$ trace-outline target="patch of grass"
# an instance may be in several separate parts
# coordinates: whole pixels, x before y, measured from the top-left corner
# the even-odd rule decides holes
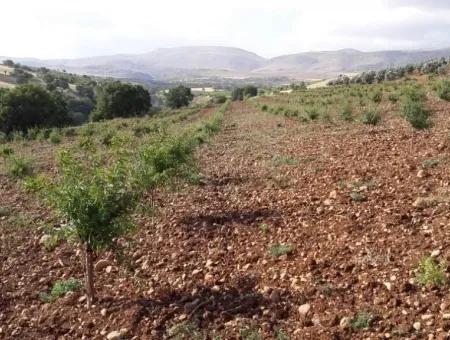
[[[446,101],[450,101],[450,80],[446,79],[441,81],[436,85],[436,91],[439,98]]]
[[[41,293],[40,296],[41,301],[48,303],[52,302],[68,293],[69,292],[71,292],[79,290],[82,286],[81,282],[77,279],[71,278],[71,279],[64,281],[59,281],[55,283],[50,293]]]
[[[306,113],[308,118],[312,121],[317,120],[315,119],[319,118],[319,113],[317,109],[318,108],[313,107],[305,110]]]
[[[367,198],[361,193],[357,192],[353,191],[355,192],[351,192],[350,195],[351,199],[355,202],[363,202],[367,200]]]
[[[275,340],[288,340],[290,339],[288,335],[282,330],[277,330],[275,334]]]
[[[192,323],[181,323],[173,326],[168,330],[168,335],[171,339],[180,340],[202,340],[203,336],[196,325]]]
[[[365,110],[363,114],[362,121],[364,124],[369,125],[378,125],[381,120],[381,116],[377,111],[373,110]]]
[[[52,130],[51,134],[50,132],[49,141],[53,144],[60,144],[62,140],[62,138],[60,134],[57,130]]]
[[[341,118],[342,116],[343,120],[348,122],[353,121],[353,109],[350,103],[347,103],[342,109],[340,113],[341,113]]]
[[[17,156],[18,157],[7,157],[6,159],[7,171],[10,176],[14,178],[22,178],[28,175],[32,175],[32,170],[31,161],[25,158]]]
[[[433,168],[438,166],[440,162],[438,159],[428,159],[422,162],[422,168]]]
[[[270,256],[275,257],[280,257],[280,256],[292,254],[294,250],[293,246],[289,244],[284,244],[278,243],[271,246],[270,245],[269,252]]]
[[[404,104],[402,109],[402,113],[406,120],[416,129],[420,130],[428,128],[431,126],[431,122],[429,121],[430,113],[425,107],[424,103],[420,101],[414,101],[410,99],[407,99]]]
[[[288,156],[282,155],[275,155],[272,160],[275,166],[287,165],[291,166],[299,164],[297,163],[299,162],[295,159]]]
[[[5,157],[6,157],[10,156],[14,154],[14,150],[10,147],[5,146],[0,149],[0,156]]]
[[[361,312],[363,313],[359,313],[351,322],[351,325],[352,329],[356,330],[367,329],[370,327],[374,317],[373,314],[366,312]]]
[[[260,340],[261,338],[261,337],[258,330],[252,327],[248,327],[244,328],[239,331],[240,337],[241,340]]]
[[[447,263],[443,261],[439,263],[432,257],[423,257],[419,262],[418,266],[416,270],[416,280],[419,284],[427,286],[434,286],[438,287],[446,285],[447,279],[445,274],[447,269]]]

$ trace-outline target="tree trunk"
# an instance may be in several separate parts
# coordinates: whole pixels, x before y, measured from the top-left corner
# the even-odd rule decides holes
[[[87,305],[90,309],[95,298],[94,282],[93,259],[93,251],[90,246],[86,243],[85,250],[85,286],[87,298]]]

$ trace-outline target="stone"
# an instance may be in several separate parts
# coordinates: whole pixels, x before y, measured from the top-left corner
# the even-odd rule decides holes
[[[105,308],[103,308],[100,313],[101,313],[102,316],[106,316],[107,312],[107,309]]]
[[[446,313],[442,315],[442,318],[445,320],[450,320],[450,313]]]
[[[416,322],[413,324],[413,328],[417,331],[420,331],[421,327],[421,323],[420,322]]]
[[[110,340],[117,340],[121,339],[122,335],[119,331],[113,331],[107,334],[107,339]]]
[[[431,257],[434,257],[435,258],[439,256],[441,252],[438,248],[437,250],[432,251],[431,253]]]
[[[343,317],[341,320],[339,325],[341,329],[346,329],[350,328],[351,324],[351,318],[349,317]]]
[[[308,304],[305,304],[301,305],[298,309],[298,310],[300,314],[305,316],[306,315],[307,315],[310,310],[311,306]]]
[[[338,191],[334,190],[330,192],[329,197],[331,199],[336,199],[337,197],[337,192]]]
[[[425,171],[422,169],[418,171],[417,176],[419,178],[424,178],[426,175]]]
[[[111,265],[110,261],[109,261],[105,259],[98,260],[94,267],[96,271],[102,271],[107,268],[107,267]]]
[[[46,234],[44,235],[40,238],[39,243],[41,245],[45,245],[45,243],[49,241],[51,238],[51,236]]]

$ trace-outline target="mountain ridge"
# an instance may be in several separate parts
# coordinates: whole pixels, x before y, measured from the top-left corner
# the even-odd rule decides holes
[[[265,58],[255,53],[241,48],[221,46],[184,46],[172,48],[160,48],[143,54],[120,54],[68,59],[48,59],[4,57],[30,66],[63,69],[75,73],[82,73],[99,76],[108,76],[122,78],[130,78],[135,74],[146,75],[150,78],[160,80],[185,80],[193,78],[207,78],[211,77],[226,78],[261,78],[284,77],[294,79],[313,79],[334,77],[342,73],[352,73],[422,62],[443,57],[450,58],[450,48],[430,50],[391,50],[367,52],[349,48],[332,51],[312,51],[282,55],[272,58]]]

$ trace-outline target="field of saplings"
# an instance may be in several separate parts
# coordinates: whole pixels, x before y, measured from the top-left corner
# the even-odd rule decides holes
[[[121,118],[64,128],[37,128],[26,133],[12,133],[0,143],[0,338],[11,339],[329,339],[447,339],[450,329],[449,263],[450,246],[450,80],[442,68],[435,76],[412,71],[394,79],[365,83],[348,81],[316,89],[297,88],[290,93],[268,88],[254,96],[240,95],[221,104],[162,111],[151,116]]]

